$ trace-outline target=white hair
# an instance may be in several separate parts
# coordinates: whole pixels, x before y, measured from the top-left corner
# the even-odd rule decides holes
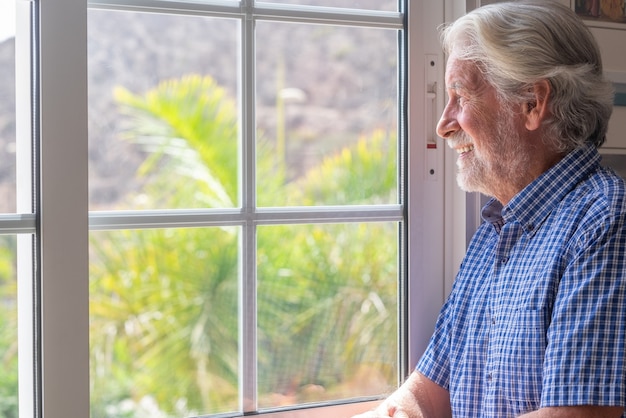
[[[552,0],[530,0],[498,3],[478,8],[441,29],[442,44],[445,52],[449,53],[453,51],[457,59],[474,61],[481,69],[487,82],[493,86],[505,103],[524,103],[529,101],[533,85],[540,80],[548,80],[551,90],[549,105],[551,116],[545,123],[545,140],[561,151],[567,151],[589,144],[598,147],[604,143],[609,119],[613,108],[613,85],[604,78],[599,47],[590,31],[572,10]]]

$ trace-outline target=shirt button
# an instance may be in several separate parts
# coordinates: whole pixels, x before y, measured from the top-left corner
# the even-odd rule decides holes
[[[500,260],[502,264],[506,264],[508,261],[508,257],[502,257],[504,258],[500,258],[502,259]]]
[[[488,379],[486,380],[490,382],[492,379],[492,375],[490,372],[489,374],[487,374],[486,378]]]

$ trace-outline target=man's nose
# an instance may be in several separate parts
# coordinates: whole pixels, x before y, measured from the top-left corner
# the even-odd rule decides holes
[[[446,106],[437,125],[437,133],[440,137],[445,139],[452,135],[460,129],[457,119],[453,116],[449,106]]]

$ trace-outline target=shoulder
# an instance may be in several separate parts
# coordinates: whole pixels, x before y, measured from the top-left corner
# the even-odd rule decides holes
[[[598,198],[606,204],[610,210],[619,210],[624,211],[626,208],[626,184],[623,178],[610,168],[599,166],[581,183],[581,190],[585,193]]]
[[[556,211],[559,217],[568,219],[577,225],[579,232],[597,228],[604,231],[608,228],[625,226],[626,218],[626,183],[622,178],[610,169],[602,167],[598,167],[572,189],[563,199],[558,206]]]
[[[611,214],[613,213],[617,214],[626,212],[626,184],[623,178],[609,168],[603,167],[598,167],[583,183],[583,190],[588,194],[598,199],[598,203],[604,206],[607,211]]]

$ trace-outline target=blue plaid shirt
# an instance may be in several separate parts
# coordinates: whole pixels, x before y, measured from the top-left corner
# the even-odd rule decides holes
[[[600,154],[593,148],[575,150],[515,196],[505,208],[493,199],[483,209],[484,222],[473,238],[450,295],[442,309],[429,345],[416,369],[450,392],[453,416],[461,418],[486,417],[513,417],[547,406],[585,405],[626,406],[626,192],[624,182],[613,172],[600,166]]]

